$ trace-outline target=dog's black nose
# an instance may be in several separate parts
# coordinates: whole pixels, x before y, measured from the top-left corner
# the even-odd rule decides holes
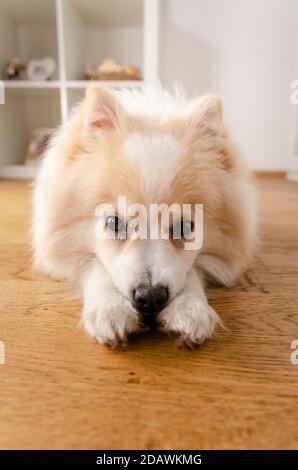
[[[143,286],[139,286],[134,292],[134,303],[135,307],[142,316],[142,322],[148,325],[154,323],[155,316],[162,310],[164,309],[168,301],[169,295],[167,287],[161,286],[149,287]]]

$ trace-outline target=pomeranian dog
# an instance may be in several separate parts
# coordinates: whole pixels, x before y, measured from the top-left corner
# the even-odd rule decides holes
[[[33,237],[35,266],[51,276],[67,279],[79,285],[83,301],[82,324],[87,332],[101,343],[106,343],[112,346],[125,345],[130,334],[155,325],[164,331],[179,337],[182,344],[193,347],[202,343],[213,334],[216,324],[220,322],[218,315],[208,303],[203,285],[208,279],[230,287],[251,260],[257,240],[256,229],[256,209],[254,189],[244,164],[223,123],[221,99],[210,94],[189,102],[160,88],[137,91],[113,91],[95,86],[87,90],[85,100],[77,108],[68,122],[57,133],[48,149],[35,184],[34,197]],[[147,231],[153,206],[158,208],[154,223],[158,236],[149,236]],[[190,244],[196,234],[200,234],[201,242]],[[134,219],[127,208],[138,208]],[[197,217],[196,207],[202,208],[203,217]],[[179,208],[191,207],[186,216]],[[134,220],[133,228],[127,226]]]

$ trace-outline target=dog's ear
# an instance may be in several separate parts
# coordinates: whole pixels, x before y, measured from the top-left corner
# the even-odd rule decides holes
[[[223,122],[223,115],[222,102],[219,96],[215,95],[205,95],[200,98],[193,104],[194,108],[192,111],[192,117],[195,121],[195,132],[200,136],[209,140],[216,147],[216,153],[220,156],[223,167],[228,171],[233,171],[238,164],[239,166],[238,150],[230,139]]]
[[[107,89],[95,86],[92,86],[87,89],[85,99],[82,108],[83,129],[86,132],[97,130],[110,131],[119,129],[124,118],[125,113],[115,93]]]
[[[199,137],[220,137],[224,131],[222,107],[222,103],[220,97],[216,95],[204,95],[193,101],[188,107],[187,110],[180,113],[173,119],[168,120],[170,127],[177,136],[194,138]]]
[[[194,102],[191,111],[192,117],[194,120],[198,131],[203,135],[209,136],[216,135],[220,134],[222,130],[223,124],[223,117],[222,102],[219,96],[215,95],[204,95]]]

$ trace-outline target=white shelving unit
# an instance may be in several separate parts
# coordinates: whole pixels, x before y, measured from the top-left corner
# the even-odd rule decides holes
[[[84,80],[84,74],[88,68],[96,67],[105,57],[112,57],[121,63],[132,63],[142,70],[143,81],[97,81],[92,83],[96,85],[116,88],[139,87],[158,81],[159,19],[159,0],[25,0],[0,0],[0,80],[4,80],[5,91],[5,104],[0,105],[0,177],[11,178],[33,178],[37,169],[23,164],[33,129],[44,127],[56,127],[67,119],[72,108],[83,96],[86,88],[92,82]],[[47,56],[55,58],[57,65],[56,71],[51,81],[9,80],[4,79],[4,68],[7,61],[14,57],[18,57],[25,62],[33,58],[41,58]]]

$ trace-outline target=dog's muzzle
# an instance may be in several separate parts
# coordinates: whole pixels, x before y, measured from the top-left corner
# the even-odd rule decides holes
[[[167,287],[160,285],[154,287],[150,287],[141,285],[134,290],[133,295],[133,302],[134,306],[139,313],[141,317],[141,323],[142,323],[148,326],[154,326],[157,314],[165,308],[168,302],[169,296],[169,292]]]

